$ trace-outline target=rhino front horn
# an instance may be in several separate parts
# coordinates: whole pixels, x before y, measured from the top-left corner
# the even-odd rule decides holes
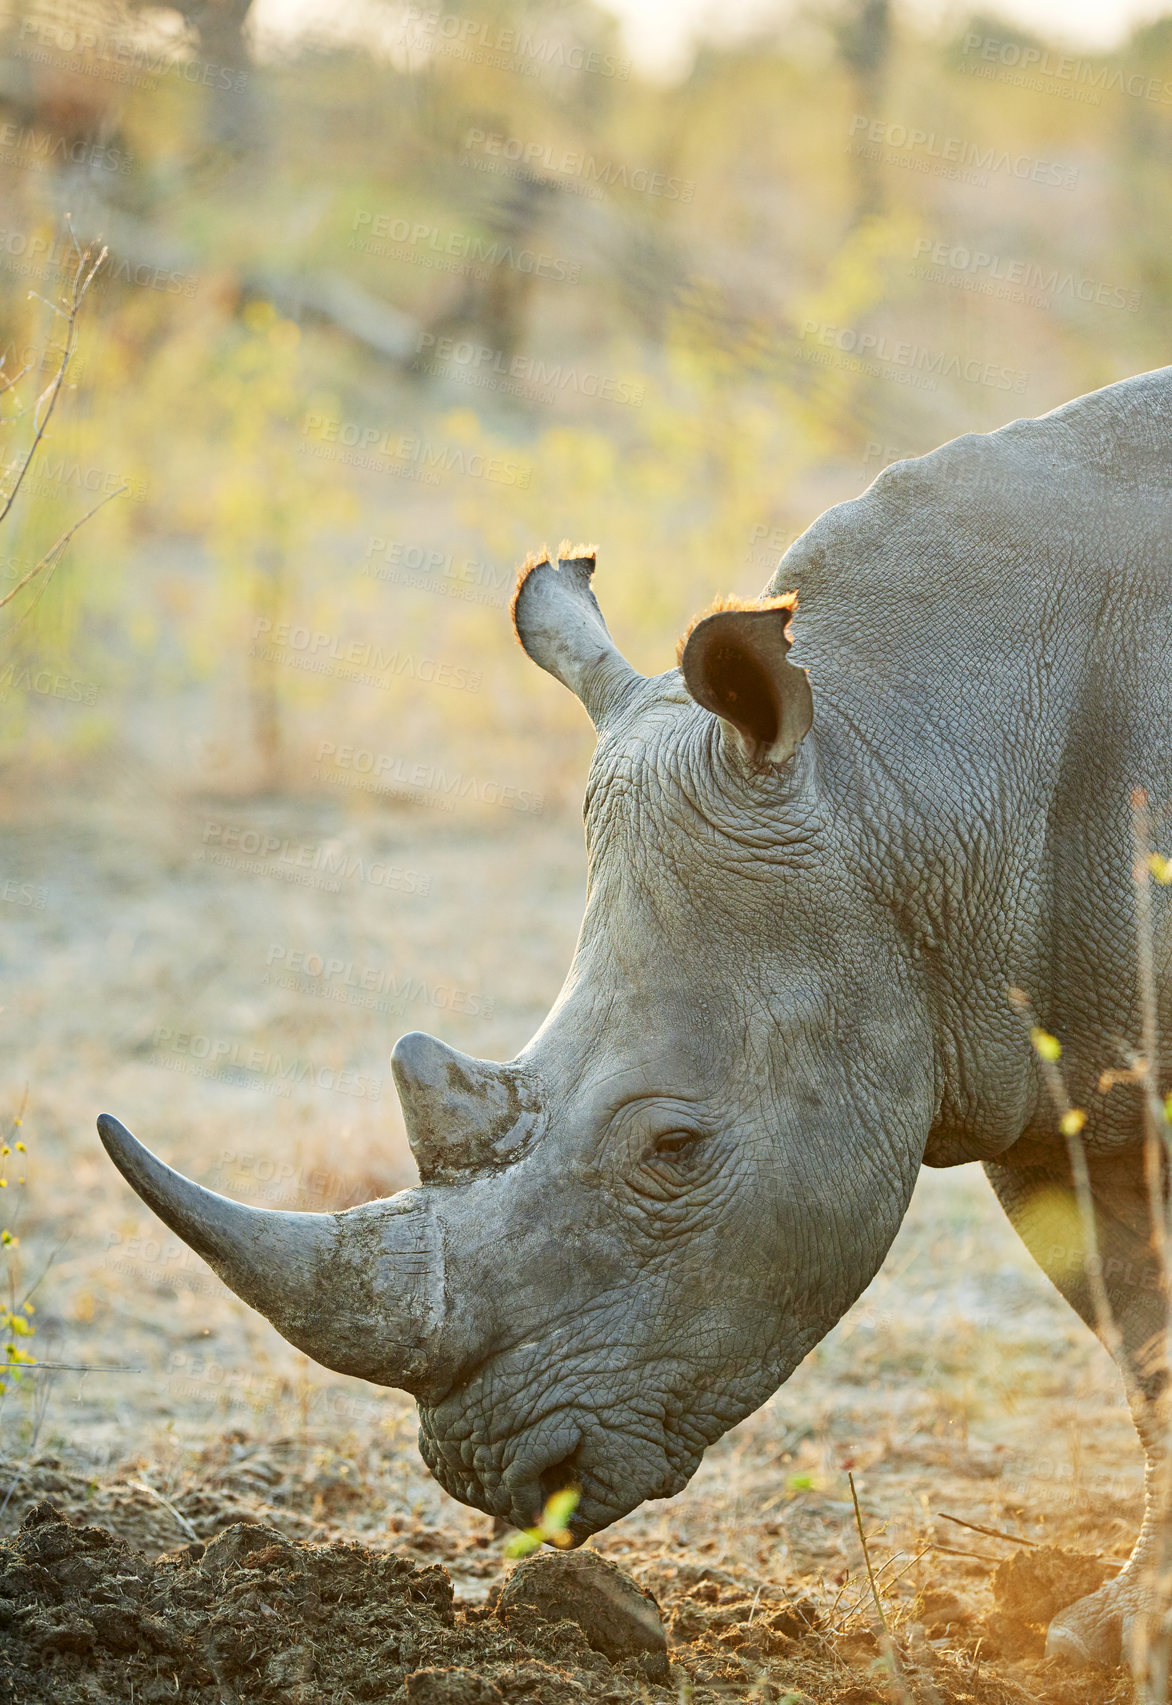
[[[439,1345],[443,1291],[442,1252],[425,1191],[409,1191],[334,1214],[277,1211],[247,1207],[195,1184],[160,1161],[111,1115],[100,1116],[97,1129],[108,1154],[132,1188],[169,1228],[194,1249],[235,1293],[264,1316],[292,1344],[326,1367],[416,1394],[445,1377]]]

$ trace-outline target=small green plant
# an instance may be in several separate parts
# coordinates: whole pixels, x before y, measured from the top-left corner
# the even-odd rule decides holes
[[[549,1543],[560,1548],[568,1548],[572,1543],[568,1523],[580,1500],[580,1494],[576,1489],[568,1488],[553,1494],[546,1503],[538,1524],[515,1535],[507,1545],[505,1555],[510,1558],[523,1558],[539,1548],[542,1543]]]
[[[3,1340],[3,1354],[0,1363],[0,1392],[23,1377],[21,1364],[32,1364],[34,1358],[22,1346],[22,1341],[31,1337],[35,1330],[31,1318],[35,1310],[27,1294],[18,1300],[19,1263],[19,1237],[16,1230],[26,1179],[21,1169],[27,1149],[22,1134],[27,1093],[19,1114],[14,1116],[0,1146],[0,1243],[6,1266],[6,1302],[0,1306],[0,1336]]]

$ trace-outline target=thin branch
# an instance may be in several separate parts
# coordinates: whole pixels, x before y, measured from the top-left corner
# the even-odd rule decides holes
[[[0,397],[8,392],[28,374],[31,368],[27,365],[11,376],[3,374],[3,358],[0,356]],[[19,418],[20,410],[17,415],[9,418]]]
[[[28,1286],[23,1295],[19,1306],[21,1307],[31,1299],[48,1273],[61,1249],[67,1247],[68,1238],[50,1253],[50,1254],[37,1278]]]
[[[904,1676],[897,1649],[879,1595],[871,1562],[853,1475],[848,1470],[848,1476],[857,1530],[861,1545],[873,1602],[882,1628],[881,1646],[891,1668],[893,1681],[901,1697],[902,1705],[915,1705]]]
[[[989,1553],[979,1553],[964,1549],[949,1546],[940,1542],[934,1542],[930,1549],[947,1555],[972,1558],[996,1564],[1004,1559]]]
[[[890,1587],[919,1562],[932,1550],[941,1549],[935,1543],[929,1543],[911,1559],[886,1586]],[[862,1607],[865,1599],[860,1599],[850,1607],[846,1615],[838,1625],[830,1628],[829,1632],[833,1635],[838,1635],[846,1628],[852,1618]],[[900,1551],[881,1566],[876,1576],[876,1582],[888,1568],[907,1553]]]
[[[1142,1033],[1141,1057],[1129,1053],[1128,1062],[1143,1090],[1144,1166],[1155,1251],[1164,1288],[1163,1371],[1166,1379],[1172,1368],[1172,1202],[1167,1185],[1172,1168],[1172,1127],[1159,1091],[1159,1034],[1151,884],[1153,814],[1145,790],[1136,787],[1131,794],[1132,836],[1138,960],[1138,992]],[[1156,1552],[1144,1576],[1153,1601],[1135,1622],[1129,1655],[1139,1697],[1150,1705],[1167,1698],[1172,1647],[1166,1616],[1172,1599],[1172,1541],[1168,1521],[1172,1493],[1172,1411],[1164,1394],[1164,1436],[1149,1494],[1156,1505]]]
[[[78,530],[112,499],[130,489],[124,485],[106,495],[64,533],[40,560],[0,601],[0,610],[9,603],[21,590],[46,569],[55,567],[60,555]]]
[[[46,1369],[56,1371],[74,1371],[86,1373],[104,1373],[117,1372],[144,1373],[150,1370],[128,1365],[116,1365],[66,1364],[46,1361],[11,1363],[0,1362],[0,1371],[15,1369]]]
[[[854,1510],[856,1526],[863,1552],[864,1561],[875,1608],[884,1632],[890,1638],[890,1629],[877,1591],[862,1520],[858,1498],[852,1473],[848,1471],[848,1478]]]
[[[126,1483],[132,1487],[144,1491],[157,1500],[159,1504],[172,1515],[182,1530],[191,1541],[198,1541],[198,1536],[191,1522],[178,1511],[174,1505],[145,1480],[134,1480]]]
[[[986,1536],[1030,1547],[1038,1547],[1042,1542],[963,1520],[945,1512],[937,1512],[940,1519],[947,1520],[962,1527]]]
[[[1138,1401],[1140,1396],[1105,1287],[1099,1250],[1094,1200],[1084,1143],[1070,1116],[1084,1117],[1072,1105],[1056,1058],[1047,1058],[1035,1044],[1035,1053],[1065,1140],[1082,1235],[1084,1271],[1091,1297],[1098,1335],[1120,1369],[1129,1400]],[[1030,1030],[1032,1038],[1041,1032],[1028,995],[1018,987],[1008,990],[1010,1004]]]
[[[107,250],[104,246],[87,271],[91,250],[81,254],[66,307],[48,303],[49,308],[66,320],[66,331],[60,362],[53,378],[39,398],[34,413],[34,434],[10,491],[0,502],[0,523],[8,515],[47,429],[76,346],[76,331],[78,314],[98,270],[106,258]]]

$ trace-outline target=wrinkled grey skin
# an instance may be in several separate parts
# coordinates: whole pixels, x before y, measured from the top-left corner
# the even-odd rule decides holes
[[[579,1486],[576,1539],[687,1483],[707,1446],[766,1399],[855,1300],[885,1258],[922,1166],[981,1161],[1023,1238],[1084,1318],[1093,1318],[1080,1263],[1038,1204],[1071,1187],[1066,1154],[1009,986],[1027,989],[1041,1023],[1061,1037],[1070,1095],[1084,1108],[1109,1290],[1133,1366],[1162,1321],[1163,1300],[1151,1274],[1138,1092],[1094,1088],[1121,1035],[1138,1043],[1129,789],[1172,801],[1172,368],[887,469],[861,498],[827,512],[785,553],[769,592],[797,592],[792,663],[809,673],[814,725],[791,753],[749,739],[734,695],[724,716],[694,701],[677,669],[647,680],[625,666],[592,616],[587,567],[546,568],[517,620],[527,650],[582,695],[601,729],[587,789],[588,895],[580,939],[561,997],[533,1041],[507,1068],[469,1061],[420,1036],[399,1043],[395,1067],[424,1184],[401,1199],[436,1246],[426,1373],[396,1374],[394,1357],[340,1361],[324,1322],[288,1333],[322,1359],[417,1392],[423,1454],[439,1481],[458,1498],[524,1526],[558,1485]],[[1054,1625],[1052,1650],[1111,1659],[1136,1599],[1130,1575]],[[1137,1375],[1136,1420],[1152,1452],[1165,1375],[1150,1359]],[[1169,1026],[1168,922],[1157,904],[1161,1029]],[[132,1182],[186,1236],[184,1210],[165,1206],[169,1184]],[[202,1250],[250,1301],[253,1295],[206,1240]],[[333,1216],[342,1241],[359,1222]]]

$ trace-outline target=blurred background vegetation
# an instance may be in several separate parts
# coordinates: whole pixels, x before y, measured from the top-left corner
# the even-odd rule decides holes
[[[829,502],[859,493],[887,460],[1030,413],[1168,359],[1172,246],[1172,18],[1145,25],[1111,54],[1080,56],[985,15],[932,29],[879,0],[784,9],[749,40],[701,47],[682,81],[650,82],[628,61],[617,23],[600,7],[482,0],[370,7],[367,44],[255,46],[247,0],[39,5],[6,5],[0,25],[0,316],[8,372],[33,369],[4,399],[6,462],[28,442],[35,380],[52,370],[61,267],[72,268],[72,238],[110,248],[82,321],[80,351],[49,440],[0,538],[0,589],[16,582],[59,532],[108,489],[128,487],[78,534],[60,567],[0,611],[0,754],[9,779],[149,774],[181,789],[299,793],[322,787],[322,745],[391,753],[411,764],[472,765],[552,798],[576,796],[590,736],[577,707],[516,656],[506,617],[511,572],[528,548],[572,534],[600,547],[599,594],[621,644],[646,671],[670,666],[674,635],[715,592],[759,590],[785,545]]]

